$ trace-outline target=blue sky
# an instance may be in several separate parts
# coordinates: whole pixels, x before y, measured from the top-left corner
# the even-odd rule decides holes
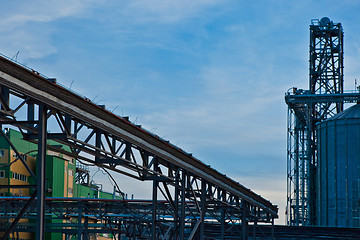
[[[57,78],[59,83],[85,96],[121,116],[130,116],[130,120],[179,146],[199,159],[243,184],[281,207],[279,224],[283,224],[286,199],[286,122],[287,110],[284,100],[284,93],[291,87],[308,88],[309,25],[312,19],[319,19],[326,16],[335,22],[342,22],[345,33],[345,89],[354,90],[354,79],[360,79],[360,2],[355,0],[331,1],[296,1],[188,0],[96,0],[30,1],[3,1],[1,2],[0,41],[0,52],[10,57],[17,55],[17,60],[45,75]],[[148,197],[143,191],[145,187],[117,175],[124,192],[134,193],[136,197]]]

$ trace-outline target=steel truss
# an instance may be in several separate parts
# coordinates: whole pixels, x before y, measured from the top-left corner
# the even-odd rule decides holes
[[[305,90],[293,88],[293,92],[288,92],[284,98],[288,106],[287,163],[287,224],[298,226],[314,225],[316,223],[315,214],[315,190],[315,178],[317,162],[316,145],[317,140],[316,129],[316,124],[344,110],[342,105],[347,102],[355,102],[359,100],[360,96],[358,92],[344,93],[343,88],[343,30],[340,23],[335,24],[327,18],[319,20],[313,20],[310,26],[310,58],[309,81],[309,90]]]
[[[67,236],[66,238],[82,236],[82,239],[89,239],[89,236],[99,233],[112,233],[116,239],[126,236],[131,239],[152,239],[152,201],[140,200],[113,200],[105,199],[75,198],[46,198],[46,221],[50,223],[46,227],[46,232],[55,233],[61,233]],[[224,237],[233,236],[237,236],[237,240],[242,233],[241,216],[242,214],[234,209],[232,214],[226,213],[226,215],[233,215],[222,227],[219,223],[219,219],[222,217],[218,210],[209,209],[205,215],[206,228],[204,229],[205,235],[220,239],[223,233]],[[157,201],[157,218],[156,233],[157,239],[174,239],[176,234],[173,227],[175,220],[172,215],[168,215],[172,208],[167,201]],[[3,228],[10,227],[11,219],[29,202],[29,198],[23,197],[9,197],[3,198],[0,202],[0,207],[4,210],[1,217]],[[23,232],[31,232],[36,226],[36,203],[33,202],[21,219],[27,219],[16,226],[16,231]],[[194,202],[187,202],[185,222],[184,236],[186,239],[199,238],[194,236],[194,227],[199,219],[191,215],[197,206]],[[252,232],[255,235],[254,229]]]
[[[245,187],[206,165],[179,148],[123,118],[115,115],[108,111],[102,106],[97,106],[89,100],[59,86],[54,79],[49,79],[32,70],[27,69],[3,57],[0,57],[0,84],[1,88],[0,101],[0,126],[11,125],[18,128],[24,139],[38,144],[37,169],[45,169],[45,156],[46,150],[64,154],[86,163],[91,164],[143,181],[153,181],[153,187],[151,204],[140,204],[133,206],[127,201],[111,202],[117,206],[121,205],[121,215],[128,211],[139,212],[143,215],[130,215],[126,220],[117,218],[106,220],[109,215],[119,213],[115,208],[99,209],[102,214],[96,215],[96,222],[105,222],[118,234],[124,234],[132,239],[140,239],[140,235],[147,239],[206,239],[205,225],[216,222],[222,226],[220,237],[224,239],[228,231],[235,227],[240,227],[242,238],[247,239],[249,222],[273,223],[273,219],[277,217],[277,207]],[[37,231],[36,238],[42,239],[46,231],[67,231],[67,225],[58,226],[45,224],[45,213],[55,216],[61,217],[55,208],[50,207],[58,204],[76,204],[69,200],[57,202],[51,201],[45,204],[45,172],[37,170],[37,176],[28,169],[33,178],[37,180],[36,191],[21,207],[17,208],[18,218],[33,217],[33,207],[36,202],[36,226],[29,224],[27,231]],[[90,223],[80,226],[80,220],[78,230],[90,229],[86,231],[66,234],[77,234],[78,239],[87,239],[87,234],[96,232],[98,228],[90,228]],[[79,219],[84,217],[84,212],[79,206],[65,209],[63,205],[59,207],[62,214],[78,214]],[[7,233],[25,230],[16,219],[0,231],[8,229]],[[26,163],[8,138],[9,144],[26,167]],[[79,173],[79,181],[87,181],[87,176]],[[6,133],[1,129],[1,133],[6,139]],[[10,204],[5,198],[2,204]],[[158,201],[165,198],[164,202]],[[92,202],[86,202],[90,206]]]

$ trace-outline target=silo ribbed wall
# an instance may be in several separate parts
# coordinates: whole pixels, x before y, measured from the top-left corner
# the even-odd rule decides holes
[[[317,206],[317,224],[321,226],[356,227],[360,227],[359,220],[360,190],[360,105],[356,105],[322,123],[317,125],[318,143],[317,194],[316,198]]]

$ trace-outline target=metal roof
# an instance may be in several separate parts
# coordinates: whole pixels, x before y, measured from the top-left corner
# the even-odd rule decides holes
[[[326,120],[327,121],[341,120],[350,119],[360,119],[360,104],[357,104],[341,112]]]

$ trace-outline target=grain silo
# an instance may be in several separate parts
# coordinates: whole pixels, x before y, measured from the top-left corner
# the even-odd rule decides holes
[[[353,227],[360,227],[359,219],[360,203],[360,108],[360,104],[357,104],[317,125],[318,142],[317,149],[318,159],[316,197],[317,225],[324,226]]]

